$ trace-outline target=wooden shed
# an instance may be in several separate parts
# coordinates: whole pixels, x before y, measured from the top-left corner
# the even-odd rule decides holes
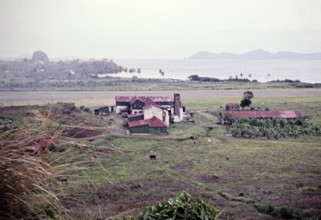
[[[152,117],[151,119],[134,121],[128,122],[128,126],[131,133],[136,133],[155,134],[162,134],[167,133],[167,125],[159,119],[156,117]]]

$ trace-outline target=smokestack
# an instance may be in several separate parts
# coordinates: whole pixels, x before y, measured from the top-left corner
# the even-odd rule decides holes
[[[180,116],[180,109],[181,105],[180,94],[176,93],[174,95],[174,115],[176,116]]]

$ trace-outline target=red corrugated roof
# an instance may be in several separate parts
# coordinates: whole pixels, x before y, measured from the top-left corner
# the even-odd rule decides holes
[[[138,99],[144,102],[146,101],[149,102],[149,100],[153,102],[173,102],[173,97],[169,96],[116,96],[115,98],[116,102],[132,102],[134,99],[134,101]]]
[[[137,127],[149,125],[150,124],[150,120],[149,119],[147,120],[140,120],[129,122],[128,123],[129,128],[133,127]]]
[[[154,128],[163,127],[167,127],[167,125],[155,116],[150,119],[145,120],[141,120],[130,122],[128,122],[128,126],[131,128],[132,127],[137,127],[149,125],[147,126]]]
[[[155,127],[153,128],[158,127],[167,127],[167,125],[165,123],[155,116],[153,116],[150,120],[149,118],[150,122],[149,127]]]
[[[235,111],[231,112],[221,112],[222,117],[223,117],[224,119],[226,114],[231,115],[236,118],[298,118],[302,116],[300,112],[298,111]]]
[[[142,99],[138,98],[134,97],[136,98],[134,98],[129,102],[132,104],[137,101],[140,100],[138,101],[144,102]]]
[[[130,118],[139,117],[145,115],[142,113],[139,113],[135,114],[128,114],[128,116],[126,117]]]
[[[225,105],[228,106],[232,106],[230,107],[234,106],[232,107],[236,106],[240,106],[239,105],[238,103],[229,103]]]

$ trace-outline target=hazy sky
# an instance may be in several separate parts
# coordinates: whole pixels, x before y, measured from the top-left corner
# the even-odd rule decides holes
[[[206,50],[214,52],[225,52],[242,53],[247,51],[261,48],[273,52],[288,50],[298,52],[321,52],[321,0],[159,0],[0,0],[0,57],[13,57],[25,54],[31,54],[36,50],[42,50],[52,57],[70,56],[92,58],[182,58],[187,57],[201,50]]]

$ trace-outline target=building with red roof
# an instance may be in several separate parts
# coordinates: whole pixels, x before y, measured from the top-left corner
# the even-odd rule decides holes
[[[237,103],[228,103],[227,105],[226,103],[225,110],[228,111],[239,111],[240,107],[241,106]]]
[[[232,120],[235,120],[239,118],[248,118],[267,119],[276,119],[274,118],[283,119],[296,119],[302,117],[302,116],[301,112],[297,111],[288,110],[286,111],[222,111],[220,114],[220,120],[221,124],[224,124]]]
[[[151,118],[144,120],[140,120],[128,122],[129,131],[132,133],[139,133],[152,134],[156,134],[167,133],[167,126],[165,123],[155,116]]]
[[[141,113],[138,111],[141,111],[144,105],[152,104],[155,105],[163,107],[169,108],[174,105],[174,98],[169,96],[117,96],[115,97],[116,107],[116,113],[120,113],[122,108],[123,109],[127,107],[130,111],[129,113]]]
[[[185,111],[185,107],[181,105],[180,94],[174,94],[174,97],[166,96],[115,96],[116,106],[116,113],[120,113],[127,112],[128,121],[132,126],[134,121],[144,120],[148,120],[154,117],[158,118],[161,121],[168,127],[171,122],[179,122],[184,119]],[[147,125],[145,123],[139,126],[142,127]],[[146,129],[142,129],[146,131]]]

